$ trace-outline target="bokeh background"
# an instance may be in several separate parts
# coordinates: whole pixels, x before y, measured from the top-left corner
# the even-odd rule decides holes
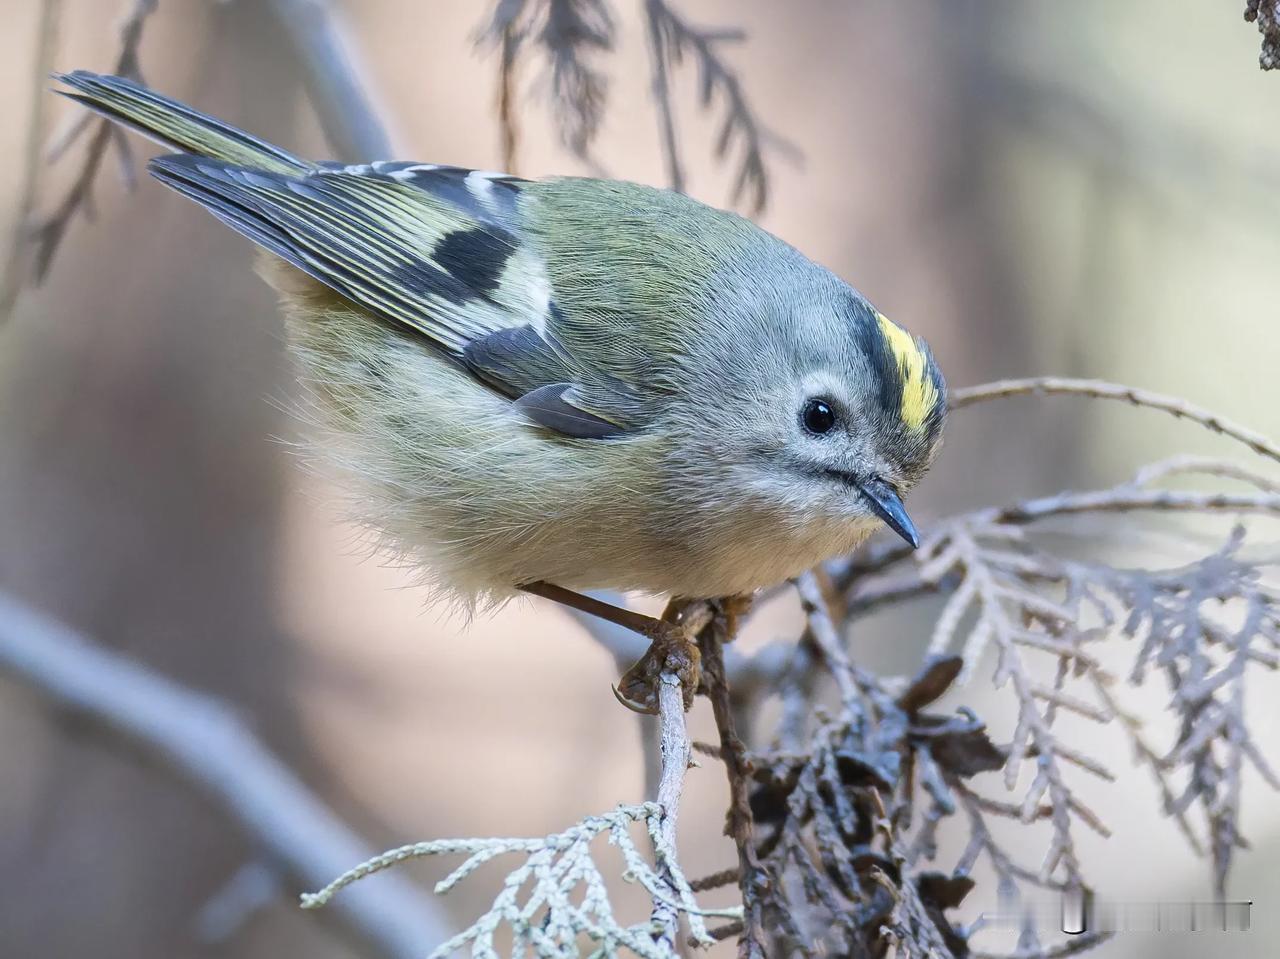
[[[290,380],[272,295],[251,271],[251,245],[152,181],[128,195],[108,164],[97,192],[97,222],[74,225],[42,289],[25,291],[0,337],[0,586],[164,674],[228,700],[312,787],[377,846],[451,835],[540,835],[644,792],[640,727],[609,695],[616,664],[570,618],[540,602],[518,604],[469,624],[429,606],[406,574],[365,555],[322,476],[303,474],[288,452]],[[748,39],[727,53],[763,121],[805,153],[801,165],[773,156],[770,201],[759,222],[857,286],[887,314],[928,337],[952,384],[1031,374],[1097,376],[1182,395],[1272,435],[1280,434],[1280,232],[1280,76],[1257,69],[1258,36],[1235,4],[1208,0],[1048,3],[966,0],[688,0],[677,5],[692,21],[742,27]],[[349,957],[360,949],[282,895],[221,942],[201,940],[200,910],[252,855],[236,827],[162,768],[66,722],[22,685],[0,678],[0,957]],[[485,168],[500,166],[496,58],[473,40],[491,5],[470,0],[351,0],[333,5],[401,156]],[[912,503],[920,519],[1071,486],[1111,484],[1140,462],[1179,450],[1224,452],[1222,445],[1152,413],[1074,401],[1016,401],[956,416],[943,457]],[[266,3],[161,0],[140,51],[150,84],[305,155],[331,155],[301,84],[302,72]],[[1084,729],[1122,779],[1094,797],[1116,836],[1086,843],[1086,866],[1107,896],[1140,900],[1210,898],[1208,869],[1156,813],[1156,791],[1111,735]],[[1232,893],[1256,902],[1252,934],[1225,938],[1122,936],[1097,956],[1270,955],[1279,939],[1280,804],[1253,778],[1247,782],[1245,825],[1255,847],[1240,857]],[[663,183],[639,3],[617,0],[619,47],[606,57],[611,102],[594,154],[611,176]],[[0,53],[0,224],[19,214],[40,3],[5,0]],[[733,861],[720,831],[725,792],[718,766],[694,769],[680,837],[690,874]],[[733,175],[711,157],[717,124],[699,111],[694,80],[683,73],[674,90],[691,194],[724,205]],[[64,0],[56,66],[109,69],[122,3]],[[528,67],[517,105],[522,175],[587,171],[556,139],[535,65]],[[853,647],[866,663],[909,672],[924,649],[929,606],[875,618]],[[1273,688],[1250,703],[1262,743],[1273,746],[1280,719]],[[795,634],[785,602],[765,615],[745,642]],[[41,175],[39,210],[60,197],[75,156]],[[958,699],[981,710],[992,694],[982,670]],[[445,901],[458,918],[475,914],[482,889]],[[705,739],[711,726],[703,703],[692,720]],[[74,114],[56,104],[55,127]]]

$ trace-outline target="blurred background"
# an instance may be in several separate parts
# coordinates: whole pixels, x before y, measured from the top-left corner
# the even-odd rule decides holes
[[[0,587],[169,677],[225,699],[340,814],[377,847],[448,835],[541,835],[644,793],[640,726],[609,694],[616,663],[565,614],[536,601],[468,622],[428,605],[407,574],[366,555],[322,476],[304,474],[288,453],[290,384],[273,297],[252,272],[250,244],[145,176],[130,196],[108,160],[97,189],[96,223],[75,222],[42,288],[24,292],[0,337]],[[743,28],[748,39],[725,52],[762,122],[804,152],[800,164],[770,153],[770,197],[759,222],[861,289],[883,312],[928,338],[953,385],[1038,373],[1099,377],[1181,395],[1273,436],[1279,434],[1280,76],[1257,69],[1258,35],[1235,4],[1203,0],[1028,4],[1006,0],[805,0],[686,0],[675,5],[695,23]],[[200,934],[200,911],[253,856],[237,827],[162,768],[66,722],[21,684],[0,678],[0,957],[349,957],[360,947],[281,895],[218,942]],[[331,5],[401,157],[500,169],[497,55],[474,40],[493,5],[472,0],[349,0]],[[1072,400],[1019,400],[954,416],[944,454],[912,504],[920,519],[1069,487],[1110,485],[1142,462],[1180,450],[1222,452],[1222,445],[1158,414]],[[149,84],[306,156],[332,156],[303,87],[303,71],[267,3],[161,0],[140,48]],[[1115,837],[1085,840],[1085,868],[1114,899],[1209,899],[1209,872],[1156,810],[1156,792],[1118,743],[1091,743],[1122,777],[1095,797]],[[593,155],[608,176],[664,184],[640,3],[618,0],[617,50],[600,57],[610,101]],[[19,218],[41,3],[7,0],[0,55],[0,224]],[[1280,892],[1280,803],[1255,779],[1246,781],[1244,826],[1255,847],[1239,857],[1232,893],[1256,902],[1252,934],[1212,940],[1217,955],[1266,956],[1280,923],[1264,906]],[[726,792],[718,765],[695,769],[681,820],[682,853],[690,876],[729,866],[734,850],[720,834]],[[735,173],[713,159],[717,123],[700,111],[693,71],[680,72],[673,92],[690,194],[725,206]],[[557,140],[537,64],[528,65],[516,100],[521,175],[591,172]],[[64,0],[55,66],[110,70],[123,3]],[[891,672],[912,671],[926,642],[929,605],[875,617],[852,647],[866,664]],[[1096,955],[1201,955],[1196,938],[1124,936]],[[795,635],[794,610],[782,602],[762,616],[744,643]],[[74,153],[40,176],[39,211],[56,203],[78,163]],[[1280,711],[1263,692],[1250,703],[1261,743],[1273,744]],[[460,919],[483,907],[485,889],[462,890],[442,903]],[[990,688],[983,671],[957,698],[982,712]],[[705,703],[692,716],[696,736],[712,736]],[[71,120],[73,106],[50,106],[55,131]]]

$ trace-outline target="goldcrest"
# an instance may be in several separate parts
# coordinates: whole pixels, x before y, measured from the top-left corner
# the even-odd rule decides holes
[[[932,462],[939,445],[946,407],[944,380],[926,345],[881,315],[853,288],[753,223],[669,191],[616,181],[568,177],[536,181],[436,164],[382,161],[354,166],[304,160],[125,79],[79,71],[56,78],[72,89],[68,96],[178,152],[151,160],[149,172],[264,248],[263,273],[281,294],[292,353],[309,396],[317,450],[351,478],[358,518],[380,532],[435,583],[467,602],[501,601],[531,583],[708,597],[747,593],[856,548],[881,521],[915,546],[919,537],[901,502]]]

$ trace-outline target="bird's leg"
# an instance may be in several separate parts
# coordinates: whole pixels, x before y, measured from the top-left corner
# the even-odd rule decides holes
[[[680,679],[686,709],[690,706],[700,683],[701,657],[695,640],[714,615],[713,605],[709,601],[672,599],[660,619],[607,603],[549,583],[537,582],[519,587],[523,591],[549,599],[628,629],[648,638],[651,644],[641,659],[625,672],[614,692],[622,704],[638,712],[653,714],[657,712],[657,685],[663,672],[673,673]]]

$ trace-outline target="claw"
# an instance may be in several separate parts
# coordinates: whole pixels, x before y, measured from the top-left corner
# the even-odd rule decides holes
[[[664,624],[664,628],[655,632],[652,644],[642,657],[624,673],[617,687],[613,689],[615,697],[626,707],[640,713],[651,715],[658,713],[657,685],[663,673],[673,673],[680,679],[684,708],[690,709],[700,683],[700,652],[685,630],[673,624]]]
[[[645,715],[655,715],[659,712],[655,706],[647,705],[627,697],[619,690],[618,686],[611,684],[611,690],[619,703],[630,710],[637,713]]]

